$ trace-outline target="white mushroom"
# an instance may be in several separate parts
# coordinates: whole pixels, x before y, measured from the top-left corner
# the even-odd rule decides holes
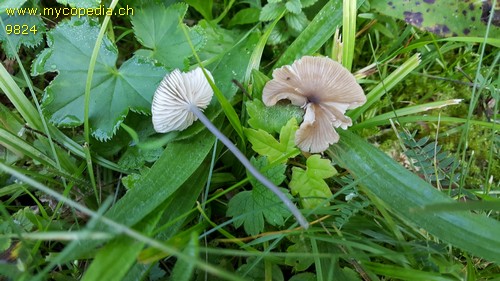
[[[154,129],[158,132],[163,133],[176,130],[181,131],[185,129],[198,119],[233,153],[255,178],[277,195],[280,199],[296,218],[300,225],[307,230],[309,224],[297,208],[284,193],[279,190],[273,183],[259,172],[250,162],[246,157],[228,138],[217,129],[203,113],[200,109],[205,109],[211,101],[213,95],[213,91],[204,74],[202,69],[199,67],[187,73],[183,73],[176,69],[171,73],[166,75],[156,91],[153,98],[152,107],[152,117]],[[212,74],[206,70],[207,76],[213,80]]]
[[[303,151],[314,153],[322,152],[328,148],[330,144],[338,142],[339,136],[333,127],[345,129],[352,124],[352,120],[343,114],[348,110],[361,106],[367,101],[362,89],[352,74],[339,63],[325,57],[318,57],[306,56],[289,65],[273,70],[273,79],[265,85],[262,98],[264,103],[268,106],[275,105],[279,100],[286,99],[290,100],[292,104],[305,108],[304,120],[296,133],[296,145]]]

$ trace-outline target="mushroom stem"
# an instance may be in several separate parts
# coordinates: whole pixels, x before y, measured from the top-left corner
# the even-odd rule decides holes
[[[275,194],[285,205],[295,217],[300,225],[305,229],[309,228],[309,224],[305,218],[295,205],[285,194],[281,191],[267,178],[258,171],[250,162],[246,157],[224,134],[218,130],[196,105],[190,105],[189,110],[198,117],[199,120],[222,142],[238,159],[249,172],[260,182]]]

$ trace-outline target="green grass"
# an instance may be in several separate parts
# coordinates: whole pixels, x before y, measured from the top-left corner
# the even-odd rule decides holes
[[[13,21],[1,10],[0,90],[0,279],[13,280],[457,280],[500,280],[500,204],[498,112],[500,77],[498,30],[491,17],[482,19],[481,34],[443,38],[406,23],[397,12],[389,13],[374,1],[285,0],[281,1],[187,1],[168,6],[176,0],[151,9],[135,6],[135,17],[102,16],[100,22],[86,23],[53,18],[40,18],[47,26],[49,40],[30,45],[22,38],[4,34],[5,27]],[[305,55],[332,56],[332,51],[342,54],[342,64],[355,73],[368,98],[366,105],[347,112],[354,124],[346,131],[338,129],[341,139],[321,156],[334,168],[334,176],[323,180],[332,196],[316,198],[314,207],[305,209],[298,194],[293,197],[288,188],[295,171],[306,169],[307,152],[299,154],[287,144],[296,128],[276,135],[301,110],[280,105],[268,110],[261,102],[262,90],[274,70]],[[186,131],[158,134],[153,131],[148,106],[161,76],[175,68],[192,69],[199,65],[213,73],[216,96],[204,114],[255,163],[292,198],[311,224],[308,230],[301,229],[293,217],[248,174],[236,158],[197,122]],[[60,99],[80,92],[82,102],[68,111]],[[80,50],[74,56],[66,65],[59,63],[66,49]],[[265,21],[254,14],[245,21],[236,16],[239,12],[251,13],[267,13]],[[120,92],[111,103],[106,99],[115,89],[98,87],[109,82]],[[234,198],[240,198],[245,193],[248,205],[240,201],[242,212],[234,212]],[[341,28],[342,48],[332,38],[337,27]],[[70,28],[86,31],[63,41]],[[123,104],[127,110],[114,117],[116,104]],[[105,103],[109,110],[96,113],[92,108]],[[113,122],[114,132],[107,131],[102,122]],[[280,155],[273,162],[263,159],[264,155]],[[125,2],[111,1],[115,9],[125,6]],[[258,132],[251,140],[245,132]],[[104,141],[102,132],[113,137]]]

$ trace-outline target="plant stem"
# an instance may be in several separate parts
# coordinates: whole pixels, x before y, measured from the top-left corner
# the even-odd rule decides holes
[[[190,111],[197,116],[200,121],[232,152],[238,159],[255,178],[275,194],[285,205],[289,210],[295,217],[300,225],[305,229],[308,229],[309,224],[305,218],[295,205],[286,195],[282,192],[268,179],[257,170],[250,162],[246,157],[224,134],[218,130],[208,118],[194,105],[190,105]]]

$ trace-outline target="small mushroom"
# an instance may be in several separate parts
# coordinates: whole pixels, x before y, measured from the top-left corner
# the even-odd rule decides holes
[[[333,127],[345,129],[352,124],[352,120],[344,115],[347,109],[351,109],[361,106],[367,101],[362,89],[352,74],[339,63],[326,57],[319,57],[305,56],[289,65],[273,70],[273,79],[265,85],[262,98],[264,103],[268,106],[275,105],[279,100],[288,99],[293,104],[305,109],[304,120],[297,131],[295,141],[297,146],[303,151],[314,153],[324,152],[332,144],[338,142],[339,136]]]
[[[278,189],[274,184],[257,170],[244,155],[224,134],[219,131],[203,113],[200,109],[205,109],[211,101],[213,95],[213,91],[208,82],[203,70],[199,67],[187,73],[183,73],[177,69],[165,76],[154,94],[152,105],[152,117],[154,129],[158,132],[163,133],[173,131],[182,131],[191,125],[198,119],[231,151],[255,178],[277,195],[280,199],[296,218],[299,223],[304,229],[308,229],[308,222],[296,207],[285,194]],[[211,73],[205,69],[207,76],[213,80]]]

